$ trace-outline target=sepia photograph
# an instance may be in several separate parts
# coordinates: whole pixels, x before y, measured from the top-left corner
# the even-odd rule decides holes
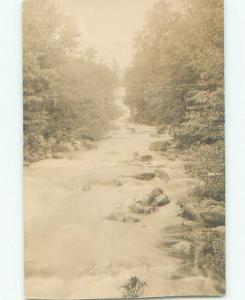
[[[31,299],[91,299],[196,296],[221,296],[225,294],[225,213],[224,88],[224,5],[222,0],[23,0],[23,81],[24,239],[25,297]]]

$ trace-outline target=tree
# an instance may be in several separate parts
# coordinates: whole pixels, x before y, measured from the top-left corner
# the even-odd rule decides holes
[[[170,1],[160,0],[148,14],[144,28],[135,38],[135,55],[132,63],[127,72],[125,81],[127,90],[126,101],[131,110],[133,119],[138,122],[159,125],[163,128],[167,125],[173,128],[175,144],[192,158],[190,165],[186,167],[194,177],[199,181],[187,197],[198,210],[201,201],[206,200],[216,204],[221,211],[225,200],[224,173],[224,54],[223,9],[223,0],[182,0]],[[198,225],[201,239],[196,241],[194,232],[193,245],[193,253],[197,261],[202,263],[203,269],[211,269],[216,274],[224,279],[224,234],[211,231]],[[216,254],[211,257],[206,249],[212,249]],[[185,202],[182,206],[183,212],[187,210]],[[216,271],[212,266],[216,264],[220,264]]]
[[[112,70],[102,63],[96,62],[96,52],[93,48],[83,49],[80,34],[70,19],[62,14],[56,4],[51,0],[26,0],[24,4],[24,112],[25,156],[27,160],[37,160],[44,157],[49,147],[45,144],[49,137],[55,138],[59,144],[64,138],[69,141],[73,138],[80,139],[100,139],[107,129],[110,120],[115,114],[115,109],[113,103],[113,91],[117,83],[115,75]]]

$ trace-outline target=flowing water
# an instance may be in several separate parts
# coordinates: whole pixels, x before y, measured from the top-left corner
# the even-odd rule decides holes
[[[99,148],[88,151],[79,151],[67,154],[64,159],[57,160],[51,159],[38,162],[25,169],[25,266],[26,278],[25,283],[26,297],[31,298],[109,298],[122,296],[121,286],[130,276],[135,275],[147,282],[143,296],[190,295],[203,293],[216,294],[210,280],[201,276],[191,277],[183,275],[178,277],[181,264],[181,260],[168,254],[161,246],[169,226],[181,225],[182,220],[178,216],[178,209],[176,203],[185,194],[190,178],[185,174],[183,158],[174,154],[163,156],[158,152],[149,151],[150,144],[159,139],[166,140],[171,138],[167,135],[156,136],[154,127],[129,123],[129,109],[123,104],[124,90],[122,89],[117,92],[116,102],[122,111],[120,118],[112,122],[112,127],[107,138],[97,143]],[[133,216],[128,207],[149,193],[155,187],[161,187],[171,200],[169,204],[148,215],[135,215],[139,222],[129,222],[115,219],[111,216]],[[130,176],[145,172],[152,172],[157,169],[163,170],[169,175],[169,181],[156,177],[149,181],[137,180]],[[148,154],[153,155],[153,160],[149,162],[140,161],[139,156]]]

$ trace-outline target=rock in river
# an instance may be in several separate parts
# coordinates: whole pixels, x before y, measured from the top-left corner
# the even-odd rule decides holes
[[[147,180],[145,181],[151,180],[156,176],[155,173],[141,173],[139,174],[133,175],[132,177],[139,180]]]
[[[166,181],[170,180],[169,179],[169,176],[166,172],[166,171],[160,169],[156,169],[154,172],[156,176]]]
[[[225,223],[225,212],[223,207],[219,205],[215,205],[217,206],[212,206],[205,209],[206,210],[201,211],[200,215],[205,225],[205,226],[210,227],[223,226]]]
[[[167,195],[163,194],[164,195],[160,195],[155,198],[153,203],[156,207],[160,207],[170,203],[169,197]]]
[[[170,203],[169,197],[165,194],[161,188],[154,188],[150,194],[147,198],[145,202],[147,204],[152,206],[153,207],[158,207],[163,206],[169,203]]]
[[[154,142],[150,145],[150,146],[149,150],[154,151],[166,151],[169,145],[170,145],[169,141],[156,141]]]
[[[163,192],[161,188],[154,188],[152,191],[147,197],[144,202],[149,205],[151,205],[155,200],[155,198],[163,194]]]
[[[146,162],[154,160],[152,159],[154,158],[150,155],[143,155],[139,157],[139,160],[142,161]]]

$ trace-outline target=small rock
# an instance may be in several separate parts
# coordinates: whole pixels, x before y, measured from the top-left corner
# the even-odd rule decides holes
[[[169,141],[155,141],[157,142],[153,142],[150,146],[149,150],[154,151],[166,151],[169,145],[170,145]]]
[[[88,191],[91,190],[91,186],[92,185],[88,184],[82,187],[83,192],[84,191]]]
[[[114,181],[113,179],[113,185],[116,186],[122,186],[122,185],[121,181],[115,179]]]
[[[136,204],[135,204],[129,207],[131,211],[137,214],[151,214],[155,209],[156,208],[149,207],[145,207],[141,205],[138,203]]]
[[[169,180],[169,176],[166,172],[166,171],[158,169],[157,168],[154,172],[156,176],[164,180],[168,181]]]
[[[156,176],[155,173],[140,173],[142,174],[137,174],[133,176],[132,177],[139,180],[151,180]]]
[[[55,152],[57,153],[53,153],[53,155],[52,155],[54,159],[62,159],[64,157],[63,153],[59,152]]]
[[[129,207],[131,211],[137,214],[144,214],[145,212],[145,208],[138,204],[136,204],[134,205]]]
[[[143,155],[139,157],[139,160],[142,161],[147,162],[148,161],[152,161],[153,159],[154,158],[150,155]]]
[[[118,212],[110,214],[107,218],[108,220],[121,222],[128,223],[136,223],[140,221],[139,219],[131,215],[126,215],[120,212]]]

